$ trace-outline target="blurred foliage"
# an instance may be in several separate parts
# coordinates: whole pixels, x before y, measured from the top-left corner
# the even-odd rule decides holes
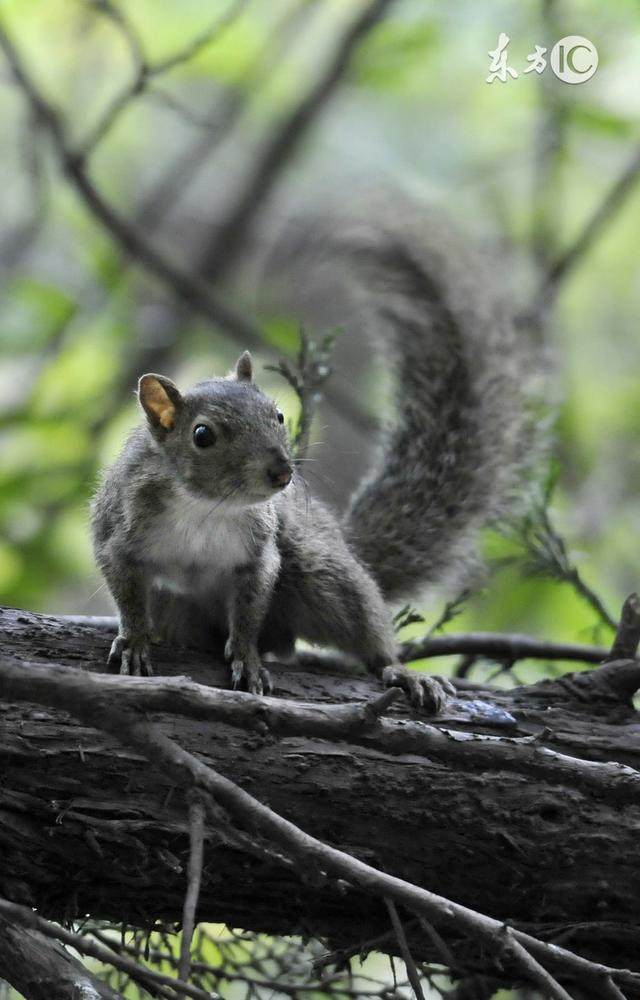
[[[525,307],[533,300],[543,266],[574,239],[640,141],[640,9],[632,0],[539,2],[400,0],[364,43],[341,92],[323,113],[286,183],[296,193],[392,179],[437,203],[474,241],[503,251],[514,300]],[[135,357],[185,382],[229,367],[239,345],[184,309],[173,306],[169,293],[128,261],[61,178],[46,139],[6,71],[1,79],[0,244],[0,598],[4,603],[50,611],[101,613],[111,607],[93,563],[88,536],[88,503],[100,467],[115,455],[135,417]],[[327,58],[337,33],[359,5],[342,0],[251,0],[229,25],[185,62],[152,80],[147,91],[132,100],[91,157],[91,176],[121,213],[142,223],[145,234],[171,256],[188,244],[188,233],[215,216],[247,153],[293,102]],[[559,475],[547,514],[566,547],[566,558],[615,616],[625,595],[639,585],[636,541],[640,535],[640,368],[638,243],[640,195],[635,191],[564,282],[548,328],[560,384],[547,386],[551,407],[559,397],[555,435]],[[131,42],[103,3],[77,0],[3,0],[2,16],[38,82],[63,113],[73,140],[82,143],[132,74]],[[554,639],[608,640],[609,633],[585,596],[553,572],[531,572],[531,553],[513,533],[487,535],[486,552],[492,569],[479,592],[446,624],[445,628],[523,631]],[[134,1],[125,8],[152,64],[182,50],[228,8],[224,3]],[[529,51],[579,31],[599,47],[599,72],[577,88],[522,72]],[[221,128],[216,108],[238,108],[235,128],[214,147],[203,168],[150,218],[141,206],[178,157],[208,129]],[[293,355],[299,330],[296,316],[260,316],[268,348]],[[519,79],[487,86],[488,53],[502,30],[510,35],[510,63],[520,71]],[[295,422],[296,396],[274,373],[263,372],[262,381]],[[438,618],[445,600],[440,594],[422,611],[428,624]],[[517,667],[519,679],[534,680],[546,668],[528,663]],[[360,390],[371,406],[371,374],[363,371]],[[424,623],[414,620],[402,636],[424,632]],[[259,368],[274,356],[266,349]]]
[[[347,1000],[358,997],[374,1000],[400,1000],[411,996],[404,962],[374,953],[365,958],[356,956],[348,963],[340,961],[322,965],[329,950],[319,941],[290,937],[274,938],[267,935],[253,935],[230,929],[223,925],[203,924],[198,927],[192,943],[192,980],[194,985],[230,1000],[276,1000],[284,995],[296,1000]],[[175,975],[180,949],[180,934],[171,934],[160,930],[151,932],[129,931],[119,932],[109,928],[97,928],[87,925],[83,932],[90,936],[97,930],[100,942],[114,948],[124,956],[135,958],[142,966],[167,975]],[[131,983],[125,974],[93,962],[91,970],[124,996],[137,999],[145,994],[138,984]],[[439,997],[451,984],[443,968],[425,965],[419,970],[426,997]]]

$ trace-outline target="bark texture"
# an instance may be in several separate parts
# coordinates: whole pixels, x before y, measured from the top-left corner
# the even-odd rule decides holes
[[[640,663],[629,660],[506,693],[465,683],[447,714],[436,720],[414,716],[401,699],[377,725],[336,738],[273,732],[257,717],[254,732],[159,711],[146,716],[166,734],[308,832],[384,870],[610,965],[640,970],[640,722],[630,699],[640,683]],[[86,914],[145,927],[157,920],[181,920],[189,843],[188,806],[180,787],[112,739],[60,713],[22,702],[0,704],[0,894],[37,907],[43,915],[61,921]],[[198,918],[274,933],[310,933],[349,946],[389,931],[386,908],[351,890],[339,892],[333,884],[304,883],[292,869],[268,856],[256,857],[208,825]],[[5,609],[0,614],[3,657],[18,662],[73,666],[90,671],[103,671],[112,633],[102,625]],[[372,679],[274,666],[276,693],[299,702],[340,703],[365,700],[380,691]],[[184,675],[206,685],[227,687],[227,669],[197,651],[156,648],[157,673]],[[471,968],[487,968],[476,946],[461,939],[452,943],[456,958]],[[415,953],[434,958],[433,947],[418,926],[408,923],[408,937]]]
[[[0,974],[11,985],[30,1000],[123,1000],[121,995],[89,974],[85,968],[58,943],[46,938],[35,930],[12,925],[0,918]]]

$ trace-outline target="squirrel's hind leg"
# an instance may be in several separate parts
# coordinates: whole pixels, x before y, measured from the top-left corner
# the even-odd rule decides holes
[[[390,611],[371,575],[348,551],[334,548],[330,558],[325,555],[323,572],[291,574],[286,581],[286,593],[277,593],[277,613],[272,607],[271,618],[274,625],[277,618],[281,629],[287,619],[297,635],[312,642],[333,647],[353,656],[388,687],[400,686],[413,706],[431,714],[440,713],[455,690],[448,680],[409,670],[397,662],[397,643]]]
[[[391,664],[383,667],[381,671],[373,670],[381,677],[385,687],[400,687],[405,693],[411,704],[432,714],[438,714],[442,712],[451,696],[457,695],[455,689],[449,680],[439,675],[430,675],[417,671],[412,671],[400,664]]]

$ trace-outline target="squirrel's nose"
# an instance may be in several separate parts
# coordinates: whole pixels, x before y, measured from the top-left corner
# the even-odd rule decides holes
[[[287,470],[276,474],[269,472],[269,478],[272,485],[279,488],[285,488],[290,483],[292,476],[291,470]]]
[[[271,485],[275,488],[283,489],[290,483],[292,476],[292,468],[290,463],[284,454],[276,454],[271,459],[267,467],[267,477]]]

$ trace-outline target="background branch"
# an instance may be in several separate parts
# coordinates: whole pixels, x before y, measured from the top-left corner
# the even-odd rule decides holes
[[[628,162],[571,244],[552,261],[535,295],[531,315],[543,314],[552,307],[564,281],[591,249],[601,235],[615,219],[618,213],[632,194],[640,177],[640,149],[635,149]]]
[[[123,10],[110,0],[98,0],[92,5],[99,11],[109,17],[120,30],[126,40],[131,53],[133,68],[131,81],[115,96],[98,122],[87,137],[81,142],[79,155],[84,159],[88,159],[112,129],[120,117],[130,106],[136,98],[148,92],[149,85],[154,79],[188,62],[220,37],[226,28],[234,24],[249,0],[233,0],[229,7],[195,38],[181,49],[164,59],[154,63],[150,62],[145,52],[143,42],[128,17]]]
[[[260,209],[271,193],[286,163],[294,155],[306,134],[334,93],[348,70],[353,56],[362,41],[384,16],[395,0],[365,0],[360,12],[349,25],[335,46],[325,69],[296,105],[272,131],[250,168],[249,176],[224,216],[217,224],[215,233],[201,259],[201,269],[211,282],[218,282],[235,260]]]

